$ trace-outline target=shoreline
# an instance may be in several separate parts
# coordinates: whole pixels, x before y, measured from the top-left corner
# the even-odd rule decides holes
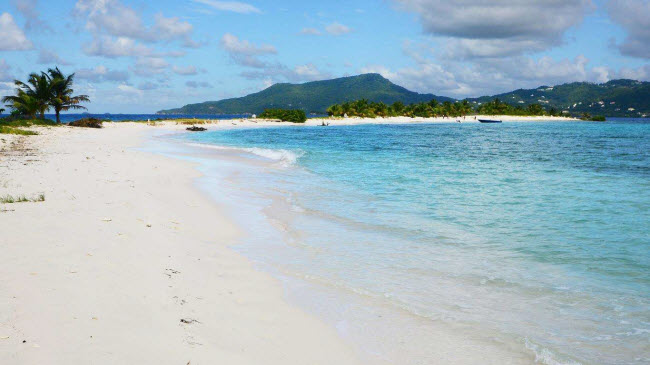
[[[475,124],[480,124],[479,119],[498,119],[507,122],[588,122],[577,118],[563,117],[539,116],[478,115],[476,116],[467,116],[465,120],[461,117],[455,118],[445,118],[441,117],[433,118],[415,118],[405,117],[371,118],[349,117],[348,118],[324,117],[307,119],[305,123],[299,123],[283,122],[275,120],[243,118],[231,119],[196,119],[196,124],[200,124],[205,127],[216,126],[230,128],[239,126],[254,127],[281,126],[320,126],[324,123],[330,126],[347,126],[376,124],[405,125],[434,123]],[[153,126],[163,125],[169,127],[177,124],[187,126],[192,124],[190,120],[184,119],[181,122],[174,119],[163,119],[164,120],[140,121],[134,123],[149,123]],[[116,123],[125,123],[123,122],[113,122]],[[460,119],[460,123],[456,122]]]
[[[154,129],[142,124],[107,123],[104,129],[94,130],[65,127],[37,129],[41,135],[28,137],[2,136],[0,160],[0,196],[45,194],[45,201],[3,204],[0,273],[3,279],[0,288],[0,363],[91,363],[102,364],[125,363],[196,364],[220,362],[234,364],[338,363],[359,364],[353,349],[339,338],[334,329],[286,301],[281,284],[269,275],[255,269],[251,261],[228,247],[241,234],[220,208],[194,187],[194,180],[201,176],[192,164],[138,150]]]
[[[209,144],[198,144],[184,140],[174,140],[169,143],[181,146],[183,158],[200,155],[195,161],[200,160],[199,167],[205,173],[198,181],[198,187],[206,192],[215,191],[226,198],[215,197],[220,205],[230,207],[229,212],[238,212],[239,217],[232,217],[249,234],[232,248],[254,261],[255,266],[272,275],[283,283],[287,299],[309,313],[320,318],[337,330],[338,334],[355,348],[365,364],[412,364],[444,361],[451,364],[470,364],[477,363],[496,364],[507,358],[511,364],[532,364],[537,356],[536,351],[508,336],[495,341],[486,329],[473,326],[440,322],[401,307],[396,307],[376,297],[347,289],[302,273],[288,272],[268,261],[267,252],[284,252],[282,247],[296,245],[282,237],[301,233],[287,231],[284,223],[279,217],[285,216],[292,204],[282,196],[270,193],[249,180],[258,174],[295,168],[288,161],[243,148],[214,146]],[[269,180],[261,178],[282,191],[281,185],[275,186],[273,177]],[[207,176],[209,171],[221,170],[215,176]],[[224,172],[224,161],[228,166]],[[237,196],[230,200],[227,196]],[[264,161],[258,160],[261,155]]]

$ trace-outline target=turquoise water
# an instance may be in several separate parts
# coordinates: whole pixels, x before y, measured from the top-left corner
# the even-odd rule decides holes
[[[367,298],[427,323],[444,323],[471,329],[487,341],[508,342],[541,363],[642,364],[650,361],[650,123],[642,120],[616,120],[605,123],[562,122],[504,123],[500,125],[462,124],[375,125],[334,127],[287,127],[225,130],[183,136],[186,141],[214,146],[252,161],[249,167],[227,177],[234,199],[245,199],[267,218],[279,234],[257,232],[250,235],[242,251],[282,273]]]

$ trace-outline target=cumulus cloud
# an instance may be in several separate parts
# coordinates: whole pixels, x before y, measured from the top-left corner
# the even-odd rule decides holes
[[[133,68],[134,73],[140,76],[150,76],[160,74],[164,72],[169,65],[169,63],[162,58],[158,57],[140,57],[136,62],[134,69]]]
[[[11,51],[28,50],[33,48],[33,44],[25,35],[22,29],[17,26],[11,14],[7,13],[2,13],[0,16],[0,51]]]
[[[266,44],[256,45],[246,40],[242,40],[230,33],[223,35],[220,45],[229,55],[236,64],[252,69],[241,73],[240,75],[247,79],[256,80],[290,81],[291,82],[308,81],[325,78],[329,75],[322,72],[313,64],[300,65],[292,68],[277,62],[270,62],[262,59],[261,57],[277,54],[277,50],[274,46]]]
[[[41,48],[38,54],[37,63],[41,64],[52,65],[69,65],[69,62],[61,58],[58,54],[53,51]]]
[[[182,75],[194,75],[198,74],[197,68],[194,66],[181,67],[179,66],[173,66],[172,71],[177,74]]]
[[[264,68],[258,70],[241,72],[241,76],[250,80],[263,80],[267,83],[271,83],[283,81],[296,82],[300,82],[320,80],[324,79],[331,78],[331,74],[321,71],[314,64],[299,65],[292,68],[286,66],[278,63],[267,64]]]
[[[607,4],[607,9],[612,20],[622,26],[627,32],[627,36],[622,44],[616,45],[623,55],[641,58],[650,59],[650,3],[646,0],[609,0]]]
[[[326,26],[325,30],[326,30],[329,34],[339,36],[337,35],[342,35],[350,33],[352,30],[351,28],[345,25],[336,22]]]
[[[116,87],[126,95],[138,96],[139,97],[143,95],[143,91],[131,85],[123,84],[121,84]]]
[[[209,88],[213,86],[210,83],[206,82],[188,81],[184,84],[188,87],[191,88]]]
[[[254,6],[250,4],[236,1],[227,1],[205,0],[192,0],[193,2],[198,3],[209,6],[211,8],[220,11],[225,11],[238,13],[243,14],[257,13],[261,13],[261,10]]]
[[[101,56],[111,58],[130,56],[147,56],[153,53],[152,49],[139,43],[132,39],[127,37],[123,37],[113,38],[105,36],[101,36],[93,38],[93,41],[83,46],[84,53],[91,56]]]
[[[255,45],[246,40],[242,40],[235,36],[227,32],[222,38],[220,44],[223,49],[228,53],[234,62],[240,65],[248,67],[263,68],[268,65],[258,57],[271,54],[277,54],[277,50],[274,46],[265,44],[259,45]]]
[[[198,44],[190,38],[194,28],[191,24],[176,17],[166,17],[160,13],[155,15],[154,24],[150,27],[145,26],[140,16],[136,11],[117,0],[78,0],[75,6],[75,13],[87,20],[85,28],[95,34],[107,34],[115,37],[126,38],[148,42],[181,40],[184,46],[197,48]]]
[[[459,97],[465,97],[496,94],[519,88],[533,88],[543,85],[552,85],[575,81],[605,82],[623,74],[607,68],[601,67],[589,67],[589,60],[581,55],[573,59],[556,60],[550,57],[535,59],[525,56],[483,59],[482,62],[464,63],[447,60],[435,61],[432,56],[419,49],[413,49],[407,44],[404,51],[413,60],[414,66],[392,70],[382,65],[371,65],[361,68],[361,72],[376,72],[396,83],[414,91]],[[643,76],[644,69],[625,70],[628,75]]]
[[[126,81],[130,78],[128,72],[124,71],[110,70],[102,65],[100,65],[93,68],[84,68],[76,70],[75,73],[76,78],[94,82],[117,81]]]
[[[394,0],[402,9],[417,13],[426,33],[433,35],[461,39],[465,40],[451,45],[460,47],[460,53],[467,57],[507,56],[529,52],[537,52],[561,44],[564,33],[571,27],[581,22],[584,15],[592,6],[591,0],[570,0],[556,1],[522,0],[517,1],[501,0],[488,1],[478,0],[464,0],[462,5],[444,0]],[[503,51],[498,49],[505,47]]]

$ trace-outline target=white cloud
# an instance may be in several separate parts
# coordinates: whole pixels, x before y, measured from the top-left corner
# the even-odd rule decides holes
[[[181,39],[184,41],[184,45],[190,47],[194,48],[198,46],[198,43],[194,42],[190,37],[193,31],[193,27],[190,23],[182,21],[175,17],[167,18],[160,14],[155,15],[155,24],[151,32],[150,38],[169,41],[175,39]]]
[[[37,63],[41,64],[52,65],[69,65],[69,62],[61,58],[58,54],[53,51],[41,48],[38,54]]]
[[[276,54],[277,52],[276,48],[271,45],[263,44],[258,46],[253,44],[246,40],[241,40],[237,37],[227,32],[222,38],[220,44],[223,49],[227,51],[233,61],[238,64],[243,66],[259,68],[263,68],[267,66],[265,62],[258,57],[260,56],[272,54]]]
[[[162,58],[158,57],[140,57],[137,61],[133,70],[136,75],[143,76],[150,76],[160,74],[164,72],[169,65],[169,63]]]
[[[543,85],[554,85],[562,83],[577,81],[605,82],[615,77],[617,73],[608,68],[588,66],[589,60],[581,55],[572,60],[568,59],[556,60],[550,57],[543,57],[536,60],[525,56],[483,59],[480,63],[466,63],[445,59],[436,61],[422,50],[413,50],[408,43],[404,50],[407,55],[413,60],[415,65],[394,70],[381,65],[370,65],[361,69],[362,73],[373,72],[379,73],[397,84],[418,92],[449,96],[462,97],[489,95],[510,91],[520,88],[533,88]],[[627,72],[640,74],[644,71],[639,69]]]
[[[300,32],[300,34],[307,35],[322,35],[322,32],[315,28],[303,28]]]
[[[0,51],[9,51],[28,50],[33,48],[32,41],[28,40],[23,31],[16,24],[11,14],[7,13],[2,13],[0,16]]]
[[[124,5],[117,0],[78,0],[75,6],[76,13],[86,18],[86,29],[96,33],[104,31],[111,35],[119,37],[140,38],[146,37],[146,31],[139,15],[132,9]]]
[[[127,81],[129,77],[128,73],[126,71],[122,71],[110,70],[103,65],[99,65],[94,68],[84,68],[76,70],[75,74],[76,78],[90,81],[94,82],[115,81]]]
[[[172,71],[177,74],[182,75],[196,75],[198,72],[195,66],[179,67],[181,66],[173,66]]]
[[[339,35],[343,35],[351,32],[352,30],[351,28],[345,25],[338,23],[332,23],[325,28],[326,30],[329,34],[338,36]]]
[[[475,56],[480,57],[504,56],[544,50],[562,43],[564,33],[571,27],[581,22],[584,14],[592,8],[592,0],[555,0],[551,1],[529,0],[510,1],[506,0],[485,1],[481,0],[464,0],[461,4],[444,0],[394,0],[403,9],[414,12],[418,15],[426,33],[436,36],[443,36],[465,40],[450,45],[460,47],[459,52],[467,57]],[[483,47],[475,52],[473,46]],[[498,49],[506,46],[505,50]]]
[[[244,14],[257,13],[261,13],[261,10],[254,6],[250,4],[236,1],[227,1],[205,0],[192,0],[193,2],[203,4],[208,6],[216,10],[232,12]]]
[[[641,58],[650,59],[650,2],[646,0],[609,0],[607,4],[607,9],[612,20],[621,25],[628,33],[626,38],[623,43],[618,45],[620,52],[624,55]]]
[[[142,96],[143,95],[143,91],[133,86],[125,84],[121,84],[116,87],[125,94],[128,95]]]
[[[83,50],[87,55],[108,57],[109,58],[141,56],[147,56],[153,53],[153,49],[138,43],[133,39],[126,37],[111,38],[106,36],[101,36],[99,37],[95,37],[92,42],[83,46]]]
[[[277,62],[267,62],[260,57],[277,54],[277,50],[274,46],[266,44],[256,45],[246,40],[242,40],[235,36],[228,33],[223,36],[220,43],[221,47],[226,51],[234,62],[241,66],[247,67],[254,70],[243,71],[240,75],[247,79],[256,80],[267,80],[296,82],[313,80],[325,78],[328,74],[321,72],[314,64],[309,64],[297,66],[293,69]]]
[[[148,42],[182,40],[184,45],[188,47],[196,47],[199,45],[190,38],[194,28],[191,24],[176,17],[166,17],[160,13],[155,15],[153,27],[146,27],[140,16],[136,11],[117,0],[78,0],[75,6],[75,13],[87,20],[85,27],[95,35],[106,34],[116,37],[133,39]]]

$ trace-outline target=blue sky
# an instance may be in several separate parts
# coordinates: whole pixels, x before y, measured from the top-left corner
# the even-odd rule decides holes
[[[160,0],[0,0],[0,95],[11,93],[13,78],[25,79],[29,73],[57,65],[66,73],[77,72],[77,92],[91,95],[90,112],[146,113],[190,103],[239,96],[258,91],[276,82],[302,82],[372,72],[380,73],[394,82],[415,91],[458,97],[486,95],[515,89],[575,81],[603,82],[618,78],[650,79],[650,2],[646,0],[463,0],[459,1],[429,0],[274,1]]]

